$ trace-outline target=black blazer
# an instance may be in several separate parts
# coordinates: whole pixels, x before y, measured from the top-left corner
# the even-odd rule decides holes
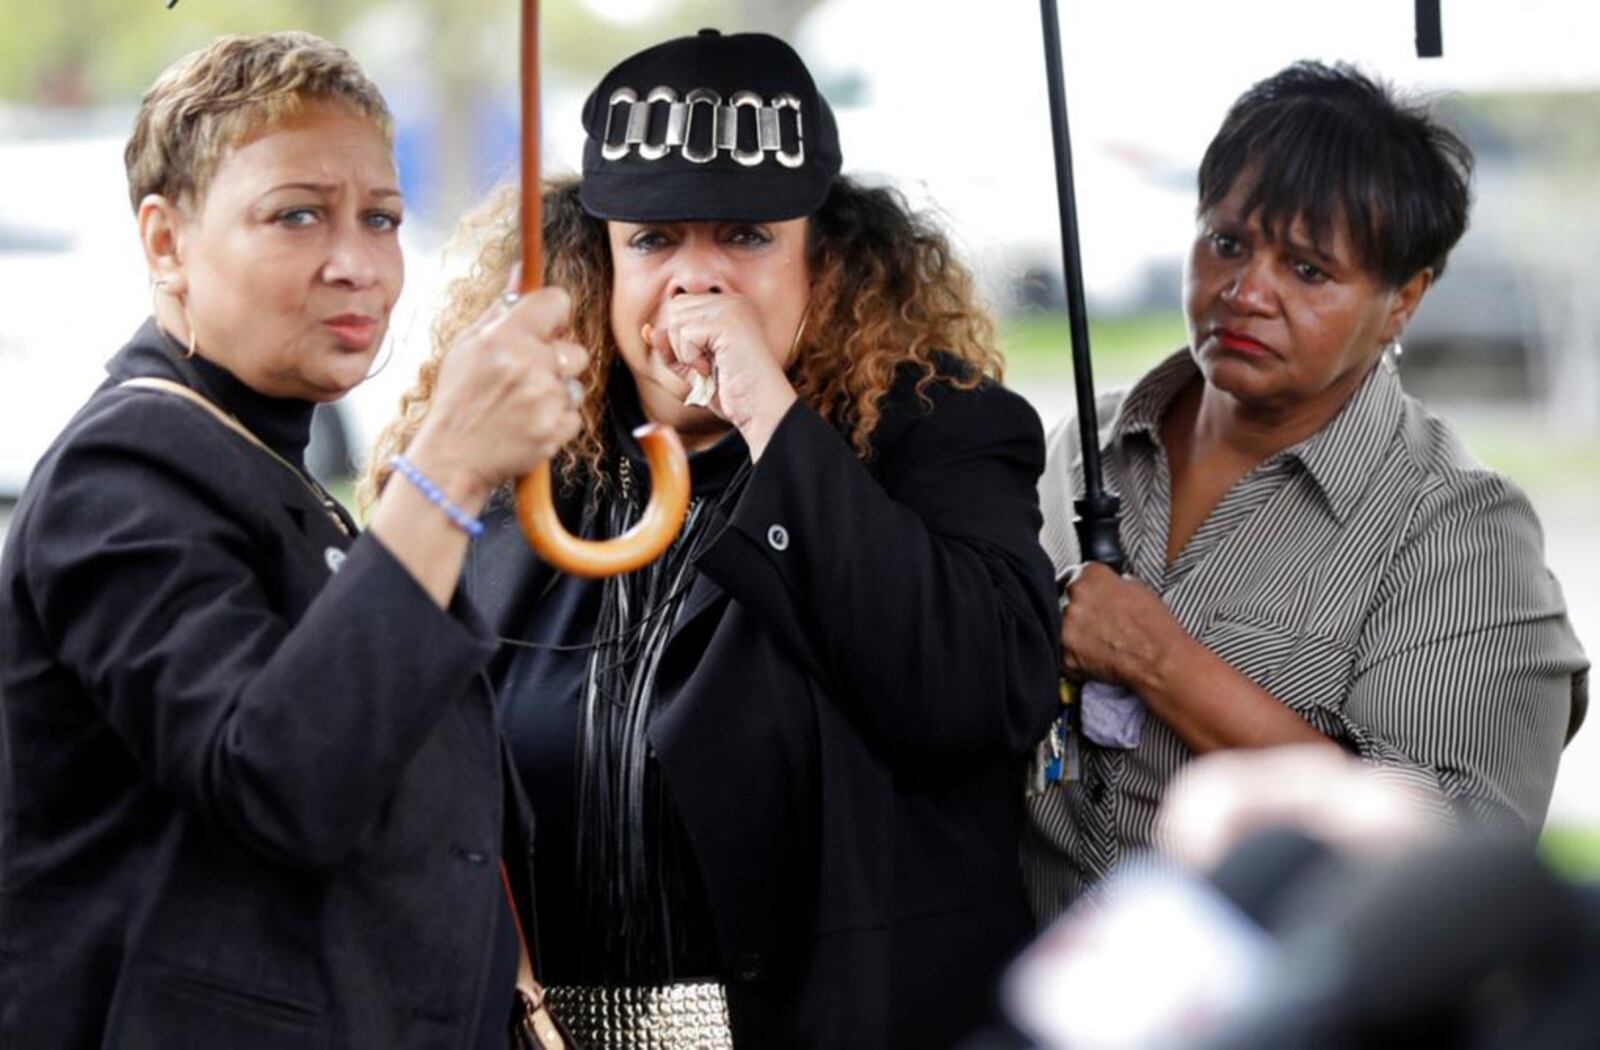
[[[729,518],[708,525],[708,536],[728,525],[707,551],[657,675],[660,696],[649,731],[668,795],[676,805],[704,879],[739,1046],[885,1047],[949,1045],[983,1018],[999,969],[1032,928],[1017,870],[1020,756],[1041,735],[1055,705],[1056,613],[1050,567],[1039,546],[1036,483],[1044,462],[1039,419],[1019,397],[992,384],[965,392],[934,384],[931,411],[917,401],[909,368],[888,396],[866,465],[828,422],[802,404],[786,415]],[[468,567],[466,585],[491,622],[515,633],[551,571],[531,556],[508,506],[498,507]],[[563,515],[575,528],[580,494],[563,498]]]
[[[494,649],[484,626],[464,604],[442,612],[374,537],[347,540],[295,475],[195,406],[171,394],[114,388],[129,375],[161,375],[196,388],[205,381],[150,324],[109,363],[110,376],[42,459],[18,507],[0,568],[0,1047],[230,1048],[462,1047],[476,1030],[502,894],[502,750],[483,671]]]

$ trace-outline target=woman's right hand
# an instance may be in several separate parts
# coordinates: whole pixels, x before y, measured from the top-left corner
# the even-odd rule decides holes
[[[456,502],[474,514],[494,488],[533,469],[578,434],[582,423],[568,385],[587,368],[588,352],[569,338],[571,299],[562,288],[544,288],[510,300],[503,295],[459,339],[443,358],[427,419],[406,451],[407,458],[449,493]]]

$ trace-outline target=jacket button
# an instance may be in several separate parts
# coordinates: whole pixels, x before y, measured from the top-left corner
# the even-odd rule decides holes
[[[767,531],[767,542],[772,549],[779,552],[785,551],[789,546],[790,540],[788,532],[782,525],[774,524]]]
[[[474,865],[482,865],[488,863],[489,857],[487,853],[462,846],[456,845],[451,847],[451,851],[458,859]]]
[[[742,954],[736,958],[734,965],[734,973],[738,980],[744,983],[752,983],[760,980],[764,972],[764,961],[760,954],[752,952]]]

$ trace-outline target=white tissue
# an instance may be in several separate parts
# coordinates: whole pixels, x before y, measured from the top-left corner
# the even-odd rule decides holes
[[[715,369],[711,373],[703,375],[697,372],[691,374],[691,388],[684,402],[687,406],[700,407],[709,407],[717,392],[717,379]]]

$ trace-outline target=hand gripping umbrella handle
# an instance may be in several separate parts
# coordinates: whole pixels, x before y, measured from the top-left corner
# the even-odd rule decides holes
[[[554,508],[549,462],[541,464],[517,484],[517,517],[532,548],[549,565],[573,575],[596,578],[632,571],[652,561],[668,547],[680,529],[687,510],[690,484],[686,455],[675,430],[654,423],[634,432],[645,452],[651,475],[651,498],[640,520],[621,536],[604,542],[573,537],[562,524]],[[542,285],[542,199],[539,137],[538,0],[523,0],[521,51],[522,110],[521,202],[522,260],[520,290],[526,294]]]

